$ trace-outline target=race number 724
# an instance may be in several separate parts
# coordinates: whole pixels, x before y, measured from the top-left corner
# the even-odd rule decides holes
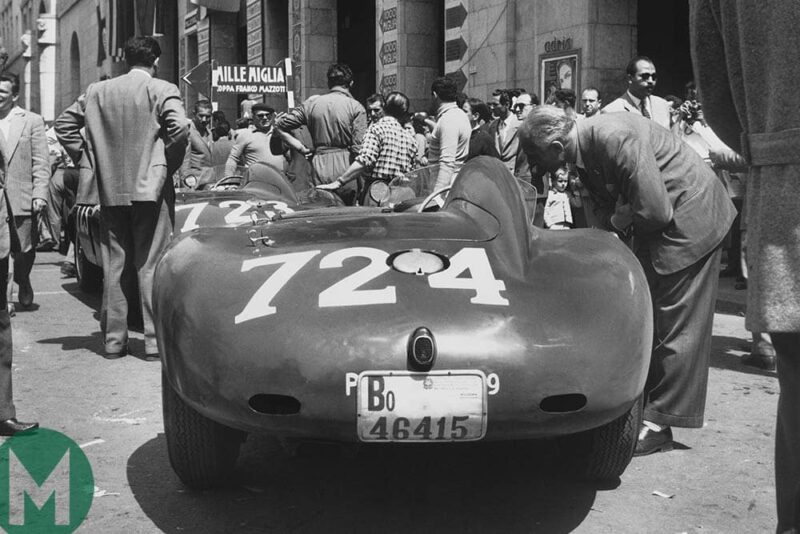
[[[345,260],[352,258],[367,258],[367,265],[319,292],[318,303],[319,308],[332,307],[356,306],[397,303],[396,286],[389,285],[376,289],[362,289],[364,285],[376,279],[391,269],[387,263],[388,253],[379,249],[367,247],[352,247],[335,251],[322,257],[319,263],[319,269],[332,269],[344,267]],[[508,306],[510,302],[500,294],[506,289],[504,281],[496,279],[485,250],[480,248],[465,247],[451,257],[448,269],[428,276],[429,287],[437,289],[458,289],[474,291],[469,301],[474,304]],[[320,254],[321,250],[311,250],[247,259],[243,261],[241,271],[247,272],[260,267],[277,266],[252,296],[242,310],[234,319],[235,324],[275,314],[279,311],[272,301],[294,276],[314,258]],[[460,276],[468,271],[470,276]]]

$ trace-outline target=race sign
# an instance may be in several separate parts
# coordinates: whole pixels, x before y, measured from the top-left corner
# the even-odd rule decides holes
[[[281,94],[286,93],[286,78],[283,66],[233,65],[221,65],[216,67],[212,73],[212,86],[217,93],[272,94]]]
[[[482,439],[486,432],[486,376],[480,371],[444,371],[425,373],[415,373],[399,371],[368,371],[360,374],[358,382],[357,411],[359,439],[363,441],[391,442],[406,441],[470,441]]]

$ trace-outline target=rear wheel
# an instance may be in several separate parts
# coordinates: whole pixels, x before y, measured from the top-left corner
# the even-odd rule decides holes
[[[102,290],[103,273],[102,268],[91,263],[87,258],[82,247],[80,238],[76,236],[74,247],[74,259],[76,270],[76,274],[79,286],[82,290],[91,293],[96,293]]]
[[[169,458],[173,469],[184,484],[195,489],[205,489],[220,486],[230,479],[242,443],[246,437],[245,433],[225,426],[203,416],[186,404],[174,390],[165,375],[162,373],[162,388],[164,423]]]
[[[558,442],[561,453],[569,463],[570,468],[578,477],[596,480],[608,480],[620,477],[629,464],[635,450],[642,413],[642,397],[639,397],[627,412],[617,419],[600,427],[588,431],[559,438]]]

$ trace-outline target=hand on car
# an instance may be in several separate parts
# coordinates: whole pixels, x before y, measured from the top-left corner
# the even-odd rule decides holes
[[[630,204],[622,202],[620,198],[617,203],[615,211],[610,220],[612,226],[618,231],[625,231],[632,223],[633,213]]]
[[[44,199],[34,198],[32,204],[32,208],[34,213],[39,213],[46,209],[47,203]]]
[[[339,189],[343,184],[340,178],[338,178],[331,183],[325,184],[316,185],[316,189],[332,191]]]

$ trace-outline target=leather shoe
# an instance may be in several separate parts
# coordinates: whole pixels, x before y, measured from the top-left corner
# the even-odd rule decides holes
[[[774,371],[776,368],[776,353],[772,344],[764,339],[762,339],[753,343],[751,353],[742,359],[742,363],[746,365],[759,368],[770,371]]]
[[[643,425],[639,435],[634,453],[634,456],[643,456],[662,451],[665,452],[673,449],[673,439],[670,427],[666,427],[660,431],[655,431]]]
[[[18,298],[20,305],[24,308],[28,308],[32,306],[34,297],[34,293],[29,279],[19,283]]]
[[[123,346],[121,350],[117,351],[112,351],[106,350],[104,356],[105,359],[111,360],[120,358],[125,356],[128,352],[127,347]]]
[[[151,362],[160,361],[160,354],[158,353],[148,353],[146,354],[145,355],[145,361]]]
[[[39,424],[36,422],[27,423],[23,422],[19,422],[16,418],[12,418],[5,421],[0,422],[0,436],[12,436],[20,432],[32,430],[38,428]]]

